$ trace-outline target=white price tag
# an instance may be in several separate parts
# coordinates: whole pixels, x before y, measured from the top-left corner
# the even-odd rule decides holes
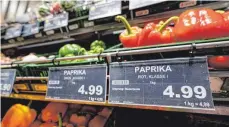
[[[146,10],[136,11],[135,14],[136,17],[141,16],[148,15],[149,14],[149,10],[147,8]]]
[[[35,38],[43,37],[42,36],[42,34],[40,33],[36,34],[35,33]]]
[[[179,4],[180,8],[191,7],[189,6],[194,6],[198,3],[197,2],[196,0],[189,0],[191,1],[182,2]]]
[[[79,25],[77,24],[72,24],[74,25],[69,25],[69,29],[72,30],[80,28],[79,27]]]
[[[129,0],[129,9],[131,10],[139,8],[146,6],[155,4],[160,3],[168,0]]]
[[[44,31],[46,31],[59,28],[62,27],[64,27],[68,25],[68,13],[62,13],[55,16],[51,17],[50,17],[45,20],[44,29]]]
[[[0,88],[0,92],[2,95],[9,96],[11,94],[14,83],[15,78],[16,74],[16,70],[14,69],[2,69],[1,72],[1,77]]]
[[[94,22],[92,21],[90,22],[84,22],[84,27],[89,27],[94,26]]]
[[[114,16],[120,14],[121,14],[121,1],[119,0],[107,0],[104,4],[104,2],[96,4],[97,5],[91,6],[91,7],[89,11],[89,20],[93,20],[107,17]]]
[[[54,30],[50,30],[46,32],[47,35],[51,35],[55,33]]]

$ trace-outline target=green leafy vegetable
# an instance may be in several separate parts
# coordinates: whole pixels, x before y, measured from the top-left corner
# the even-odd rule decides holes
[[[99,47],[105,49],[106,47],[104,42],[100,40],[96,40],[92,42],[90,46],[90,49],[93,50]]]

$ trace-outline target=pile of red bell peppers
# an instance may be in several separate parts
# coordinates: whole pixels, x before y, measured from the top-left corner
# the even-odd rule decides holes
[[[116,21],[122,22],[125,26],[126,30],[120,34],[119,38],[122,43],[124,47],[135,47],[152,45],[165,44],[177,42],[182,42],[187,41],[207,39],[229,36],[229,12],[219,11],[215,11],[211,9],[205,8],[198,9],[188,10],[182,13],[179,17],[175,16],[170,18],[165,22],[162,21],[157,24],[152,22],[145,25],[143,29],[137,26],[131,27],[127,20],[121,16],[116,16]],[[176,24],[172,27],[168,25],[172,22]]]

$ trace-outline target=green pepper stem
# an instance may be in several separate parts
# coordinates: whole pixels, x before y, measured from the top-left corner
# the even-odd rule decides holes
[[[62,127],[62,113],[58,113],[58,126],[61,127]]]
[[[158,30],[159,32],[163,32],[162,31],[170,22],[174,21],[178,22],[176,21],[180,18],[178,16],[174,16],[172,17],[167,20],[166,21]]]
[[[30,107],[32,103],[32,101],[31,99],[27,105],[27,107]]]
[[[126,18],[122,16],[116,16],[115,19],[116,21],[121,22],[124,24],[126,29],[127,29],[128,35],[133,34],[132,29],[131,31],[131,27]]]

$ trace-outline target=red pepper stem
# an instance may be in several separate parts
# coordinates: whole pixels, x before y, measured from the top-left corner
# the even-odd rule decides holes
[[[58,113],[58,127],[62,127],[62,123],[63,125],[62,120],[62,114],[60,113]]]
[[[222,10],[216,10],[215,12],[222,14],[226,12]]]
[[[27,105],[27,107],[30,107],[32,103],[32,101],[31,99]]]
[[[174,16],[172,17],[167,20],[166,21],[158,30],[160,32],[162,32],[162,29],[163,31],[165,27],[172,21],[178,22],[176,21],[180,18],[178,16]]]
[[[116,21],[120,22],[120,21],[124,24],[126,29],[127,29],[128,35],[133,34],[133,31],[132,33],[131,27],[129,23],[125,17],[121,16],[116,16],[115,19]]]

